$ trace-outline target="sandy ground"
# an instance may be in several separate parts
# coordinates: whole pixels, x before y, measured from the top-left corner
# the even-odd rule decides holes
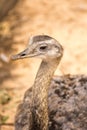
[[[13,10],[11,10],[8,15],[2,23],[1,21],[0,28],[0,88],[1,90],[5,89],[5,90],[11,98],[11,99],[8,103],[4,105],[0,104],[0,113],[9,117],[7,121],[8,122],[13,122],[16,108],[18,104],[21,100],[26,89],[32,85],[34,81],[35,75],[40,64],[41,60],[37,59],[26,59],[13,62],[14,61],[9,61],[9,57],[13,54],[17,53],[24,49],[27,46],[29,39],[30,36],[40,34],[46,34],[51,36],[58,40],[63,46],[64,48],[64,55],[60,64],[55,74],[57,75],[72,74],[86,74],[87,72],[87,54],[86,56],[87,48],[87,1],[85,0],[70,0],[72,1],[64,0],[60,1],[56,0],[52,1],[48,0],[24,0],[26,1],[20,0]],[[1,130],[13,130],[13,127],[8,126],[4,126]],[[3,53],[6,59],[7,57],[7,60],[3,60],[2,55]]]

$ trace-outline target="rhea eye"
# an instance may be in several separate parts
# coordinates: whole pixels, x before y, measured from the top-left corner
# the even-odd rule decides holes
[[[21,56],[25,56],[27,54],[22,53],[24,54],[21,54]]]
[[[47,46],[42,46],[41,45],[40,50],[44,50],[47,49]]]

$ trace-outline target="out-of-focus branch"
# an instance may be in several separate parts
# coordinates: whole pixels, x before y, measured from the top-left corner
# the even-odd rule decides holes
[[[0,0],[0,22],[4,17],[5,16],[8,14],[9,10],[11,10],[19,0],[8,0],[10,1],[4,0]]]
[[[0,126],[13,126],[15,124],[11,123],[0,123]]]

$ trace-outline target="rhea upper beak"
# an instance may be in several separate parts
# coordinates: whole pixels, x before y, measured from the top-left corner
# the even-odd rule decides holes
[[[17,54],[12,56],[11,59],[14,60],[21,59],[29,57],[32,57],[33,56],[29,50],[29,48],[28,48],[23,51]]]

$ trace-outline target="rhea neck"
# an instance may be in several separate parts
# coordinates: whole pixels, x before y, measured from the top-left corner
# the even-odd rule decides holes
[[[48,119],[49,121],[48,116],[48,88],[49,86],[54,73],[58,65],[60,60],[59,58],[54,58],[56,59],[52,59],[47,61],[42,61],[40,67],[36,76],[35,82],[33,86],[33,115],[34,127],[35,125],[34,130],[48,130]]]

